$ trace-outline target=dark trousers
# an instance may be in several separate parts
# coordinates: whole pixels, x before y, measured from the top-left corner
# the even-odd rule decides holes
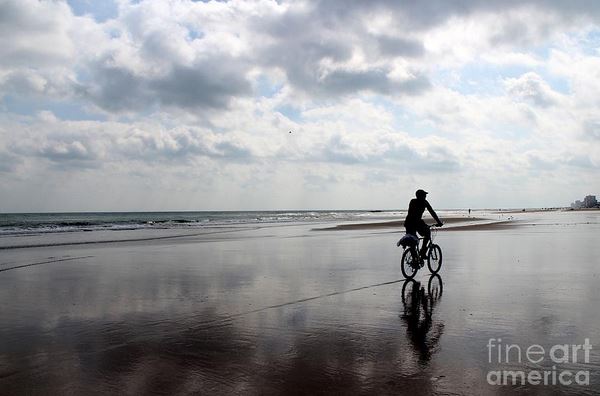
[[[424,257],[431,237],[431,233],[428,225],[421,219],[417,221],[408,221],[404,223],[405,229],[406,227],[406,232],[413,235],[417,235],[417,232],[424,238],[422,243],[420,255]]]

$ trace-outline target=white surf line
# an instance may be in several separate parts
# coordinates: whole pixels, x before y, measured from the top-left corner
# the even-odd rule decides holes
[[[221,318],[214,320],[203,322],[193,327],[194,328],[198,328],[207,329],[224,325],[239,317],[264,311],[298,304],[314,300],[343,294],[362,290],[377,287],[394,284],[407,281],[404,279],[396,279],[398,280],[389,281],[340,291],[333,292],[316,296],[300,299],[294,301],[272,305],[252,310],[247,311],[225,316]]]
[[[261,227],[249,228],[238,229],[238,228],[226,230],[218,231],[187,234],[181,234],[162,236],[152,237],[134,238],[128,239],[106,240],[72,242],[64,242],[40,244],[22,245],[16,245],[0,246],[0,250],[24,249],[29,248],[52,247],[62,246],[81,245],[109,244],[131,242],[139,242],[157,240],[161,240],[201,236],[243,231],[247,230],[258,229]]]
[[[8,271],[9,270],[22,268],[46,264],[73,260],[91,258],[95,256],[79,256],[77,257],[73,257],[58,259],[45,261],[20,265],[6,268],[2,268],[1,267],[0,272]]]

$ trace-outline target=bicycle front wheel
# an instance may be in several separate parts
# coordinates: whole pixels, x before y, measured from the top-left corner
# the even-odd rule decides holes
[[[429,270],[432,274],[436,274],[441,269],[442,263],[442,252],[440,246],[436,245],[437,244],[432,244],[429,250],[428,259],[427,261]]]
[[[407,249],[403,252],[401,264],[401,269],[403,276],[407,279],[412,279],[416,274],[418,270],[418,262],[416,257],[413,253],[413,249]]]
[[[428,282],[428,292],[431,302],[432,306],[441,298],[443,290],[443,283],[440,274],[432,274]]]

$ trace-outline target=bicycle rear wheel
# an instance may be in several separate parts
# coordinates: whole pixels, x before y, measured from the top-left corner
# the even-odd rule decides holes
[[[405,307],[411,302],[411,297],[413,293],[415,288],[419,288],[420,285],[413,279],[407,279],[404,283],[402,289],[402,302]]]
[[[427,262],[429,270],[432,274],[436,274],[441,268],[442,264],[442,252],[440,246],[436,245],[437,244],[432,244],[429,250]]]
[[[414,261],[419,259],[417,257],[413,252],[413,249],[406,249],[403,253],[401,263],[401,269],[403,276],[407,279],[412,279],[416,274],[418,270],[418,261]]]

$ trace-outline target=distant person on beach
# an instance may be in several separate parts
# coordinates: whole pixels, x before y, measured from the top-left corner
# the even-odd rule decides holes
[[[407,215],[404,222],[404,226],[408,234],[416,235],[417,231],[424,238],[420,254],[422,258],[426,258],[427,247],[431,236],[431,233],[428,225],[423,221],[422,216],[426,208],[436,222],[436,226],[442,226],[443,224],[431,206],[426,199],[428,192],[420,189],[415,192],[416,197],[410,201]]]

